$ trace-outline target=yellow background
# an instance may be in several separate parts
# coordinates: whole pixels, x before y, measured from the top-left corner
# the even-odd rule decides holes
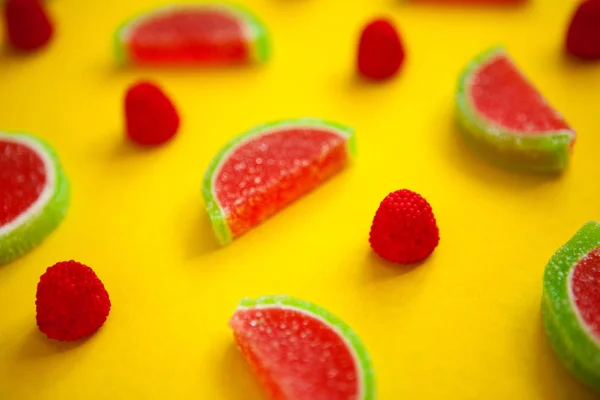
[[[586,221],[600,218],[600,64],[577,64],[563,57],[562,42],[575,1],[536,0],[517,8],[432,6],[391,0],[258,0],[245,2],[267,23],[273,35],[273,59],[263,67],[201,70],[155,70],[117,67],[110,47],[113,30],[127,17],[161,2],[136,0],[55,0],[47,2],[57,24],[57,36],[48,50],[22,58],[3,51],[0,56],[0,129],[35,133],[53,143],[72,182],[72,201],[66,220],[38,249],[0,270],[0,399],[184,399],[251,400],[264,398],[234,346],[227,323],[240,297],[284,293],[321,304],[353,325],[370,351],[376,370],[379,399],[516,399],[585,400],[594,397],[558,363],[544,334],[540,316],[541,279],[546,260]],[[224,142],[258,123],[298,116],[322,117],[352,125],[357,131],[359,156],[356,165],[227,248],[218,248],[199,193],[205,167]],[[570,169],[560,178],[525,175],[505,171],[487,164],[462,146],[453,121],[453,96],[458,72],[476,54],[497,43],[504,44],[515,60],[579,133]],[[84,343],[62,344],[49,341],[36,329],[34,300],[37,280],[49,265],[72,258],[93,267],[108,289],[114,307],[103,329]],[[392,267],[374,256],[368,245],[369,224],[380,201],[388,192],[402,188],[413,189],[428,198],[438,219],[442,241],[432,257],[417,268]],[[179,106],[183,123],[179,136],[165,147],[140,151],[123,140],[122,97],[127,86],[140,77],[158,81]],[[354,77],[355,46],[362,23],[381,14],[397,21],[409,55],[398,79],[382,84],[367,84]]]

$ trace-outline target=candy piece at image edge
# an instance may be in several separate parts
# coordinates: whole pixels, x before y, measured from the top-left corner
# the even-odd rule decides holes
[[[547,334],[553,348],[561,361],[581,380],[600,394],[600,224],[592,221],[587,223],[564,245],[553,255],[545,269],[543,281],[542,315]]]
[[[276,122],[258,126],[230,141],[213,159],[205,174],[202,189],[206,208],[220,244],[227,244],[270,217],[342,170],[349,162],[355,152],[355,138],[353,129],[339,124],[311,118],[303,118]]]
[[[271,399],[288,398],[298,400],[326,399],[355,400],[374,400],[376,396],[374,372],[368,352],[354,331],[341,320],[324,309],[306,301],[280,295],[263,297],[256,299],[242,299],[230,322],[237,345]]]
[[[266,61],[270,55],[270,43],[267,29],[253,13],[241,6],[222,3],[202,3],[200,4],[173,4],[156,8],[139,14],[123,23],[117,30],[114,37],[114,43],[117,59],[122,63],[128,64],[178,66],[176,65],[234,64]],[[171,42],[156,43],[156,37],[162,35],[170,38]],[[227,46],[222,45],[224,34],[231,34]],[[207,31],[202,31],[197,28],[207,26]],[[218,40],[213,39],[216,35]]]
[[[570,152],[576,137],[574,130],[568,125],[560,114],[549,105],[547,101],[526,78],[500,46],[486,52],[471,62],[460,77],[456,99],[458,119],[467,142],[488,159],[508,167],[524,170],[540,172],[560,172],[567,167]]]
[[[566,35],[565,48],[569,54],[580,59],[590,61],[596,61],[600,60],[600,0],[587,0],[580,3],[576,9],[568,26]]]
[[[0,186],[8,189],[0,193],[0,227],[0,264],[6,264],[25,254],[43,241],[50,233],[56,229],[66,214],[70,197],[70,186],[56,154],[50,146],[40,139],[29,134],[0,132],[0,154],[5,154],[0,159]],[[29,168],[24,171],[15,170],[17,166],[22,169]],[[17,197],[15,190],[19,190]]]
[[[4,20],[7,42],[15,49],[26,52],[34,51],[44,47],[51,41],[54,33],[54,26],[45,8],[44,2],[37,0],[5,0],[4,2],[0,1],[0,7],[3,7]]]

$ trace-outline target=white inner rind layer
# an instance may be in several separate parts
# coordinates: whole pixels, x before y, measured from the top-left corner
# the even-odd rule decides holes
[[[254,25],[246,22],[247,17],[233,7],[225,4],[172,4],[156,8],[135,18],[124,26],[117,34],[120,39],[123,43],[129,43],[132,33],[140,26],[149,21],[177,12],[211,10],[232,14],[237,19],[242,22],[242,32],[245,39],[250,42],[255,40],[259,36],[259,32]]]
[[[16,143],[27,147],[33,150],[42,161],[46,174],[46,180],[45,185],[41,193],[33,204],[13,220],[0,227],[0,237],[10,235],[16,229],[40,213],[48,203],[52,197],[55,190],[57,178],[52,158],[41,145],[34,140],[20,135],[13,135],[0,132],[0,141]]]
[[[591,340],[600,348],[600,337],[595,333],[593,331],[587,322],[583,318],[579,309],[576,303],[573,288],[573,278],[574,272],[578,264],[582,262],[588,255],[586,254],[581,260],[577,261],[576,265],[571,270],[567,279],[568,293],[570,303],[571,301],[572,308],[582,328]]]
[[[358,385],[358,394],[357,399],[363,399],[365,389],[363,380],[361,364],[352,344],[348,341],[342,331],[321,317],[308,311],[296,307],[281,305],[256,305],[251,307],[239,306],[237,307],[237,311],[241,311],[259,309],[281,309],[288,310],[304,314],[319,321],[330,329],[334,331],[343,342],[350,353],[352,357],[356,374],[356,378]]]

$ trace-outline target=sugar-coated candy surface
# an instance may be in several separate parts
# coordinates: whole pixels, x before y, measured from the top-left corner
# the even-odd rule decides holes
[[[43,160],[35,150],[28,146],[12,140],[3,140],[0,136],[0,226],[4,226],[13,221],[20,215],[28,210],[38,199],[48,184],[48,178]]]
[[[156,84],[145,81],[140,81],[132,85],[127,91],[125,97],[125,109],[126,131],[128,137],[133,141],[139,144],[151,146],[163,144],[173,138],[176,134],[180,125],[180,117],[174,105],[167,95]]]
[[[398,32],[392,21],[385,19],[375,19],[367,24],[363,29],[359,41],[357,61],[357,67],[360,74],[364,77],[375,80],[382,80],[390,78],[397,74],[405,59],[405,51]]]
[[[205,176],[203,189],[206,205],[218,238],[224,244],[246,232],[341,170],[348,163],[354,141],[353,131],[349,128],[313,119],[299,119],[264,125],[236,138],[222,149],[213,161]]]
[[[62,341],[71,341],[83,338],[96,332],[105,322],[109,314],[111,306],[109,296],[103,284],[91,268],[75,261],[58,262],[49,268],[41,277],[37,287],[36,298],[36,319],[39,329],[51,339]]]
[[[575,133],[557,111],[553,109],[542,95],[529,81],[501,48],[496,48],[483,54],[469,65],[460,78],[457,96],[458,115],[466,137],[473,146],[487,157],[504,164],[523,169],[539,171],[558,172],[567,167],[570,150],[575,140]]]
[[[54,152],[47,144],[30,135],[0,132],[0,264],[8,263],[33,248],[58,226],[66,211],[69,199],[69,186]]]
[[[595,390],[600,392],[600,231],[600,223],[590,222],[583,227],[562,247],[553,256],[546,267],[544,275],[542,313],[547,334],[558,356],[571,371]]]
[[[568,27],[566,39],[566,49],[568,53],[576,57],[586,60],[600,60],[600,0],[584,0],[577,8]]]
[[[266,29],[251,13],[234,6],[206,3],[208,4],[176,4],[159,8],[134,18],[118,30],[116,39],[118,55],[125,61],[136,64],[171,65],[191,65],[240,63],[252,61],[263,61],[268,57],[269,47]]]
[[[371,246],[376,253],[389,261],[405,264],[417,262],[426,258],[432,253],[439,243],[439,230],[431,206],[422,196],[409,190],[403,189],[388,194],[381,203],[374,217],[369,238]]]
[[[243,299],[229,324],[234,332],[236,343],[267,391],[270,399],[303,400],[358,400],[375,399],[375,394],[373,373],[368,355],[358,338],[347,325],[323,309],[307,302],[283,296],[271,296],[255,300]]]
[[[6,36],[11,46],[16,49],[24,51],[30,51],[38,49],[49,43],[53,35],[54,28],[41,0],[5,0],[3,5]]]

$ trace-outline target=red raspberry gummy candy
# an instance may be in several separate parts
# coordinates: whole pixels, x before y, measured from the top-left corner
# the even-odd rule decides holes
[[[600,0],[586,0],[581,3],[575,12],[568,28],[566,42],[566,48],[567,52],[576,57],[589,60],[600,60]]]
[[[405,58],[405,52],[399,35],[392,22],[386,19],[376,19],[366,25],[363,30],[360,39],[358,51],[358,70],[361,75],[367,78],[375,80],[381,80],[389,78],[395,75],[400,68]]]
[[[158,145],[164,143],[169,140],[177,133],[180,123],[180,119],[177,110],[171,101],[158,86],[150,82],[143,81],[136,83],[129,88],[125,97],[125,113],[127,133],[128,137],[133,141],[142,145]]]
[[[13,48],[25,51],[35,50],[44,46],[49,42],[53,34],[53,26],[40,0],[5,0],[4,5],[4,11],[6,35],[9,42]]]
[[[91,268],[74,261],[67,261],[58,263],[50,267],[41,277],[37,287],[36,300],[36,318],[39,329],[50,338],[61,341],[73,341],[90,335],[97,331],[105,322],[109,314],[111,305],[109,296],[103,284]]]
[[[389,194],[380,204],[373,221],[370,233],[370,244],[374,251],[383,258],[389,261],[407,264],[421,261],[430,255],[437,246],[439,241],[439,232],[436,221],[430,205],[422,196],[409,190],[404,189]]]

